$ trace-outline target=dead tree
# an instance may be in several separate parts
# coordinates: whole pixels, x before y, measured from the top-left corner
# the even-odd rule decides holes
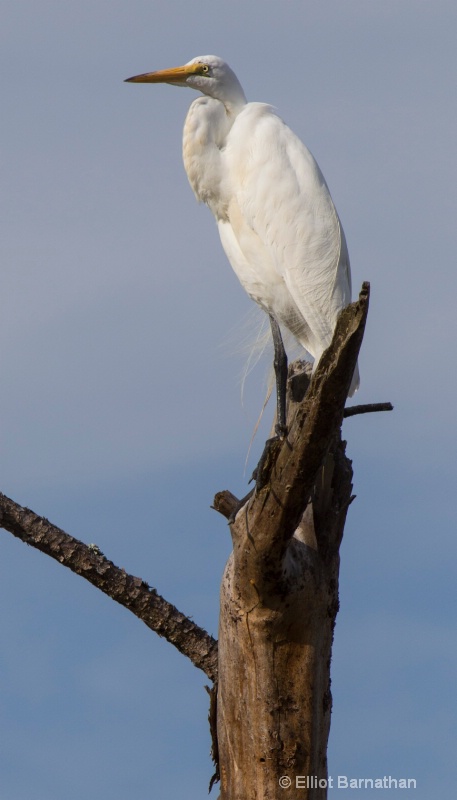
[[[302,800],[321,800],[327,796],[327,745],[331,712],[330,667],[333,632],[338,606],[339,551],[347,510],[352,499],[352,470],[341,436],[344,406],[363,336],[370,288],[365,283],[358,300],[341,313],[331,346],[326,350],[310,383],[306,371],[294,365],[289,380],[288,436],[270,443],[257,469],[255,489],[241,502],[228,491],[217,494],[213,506],[228,519],[234,547],[222,580],[219,643],[140,579],[130,575],[110,562],[95,545],[86,545],[0,494],[0,525],[25,542],[37,548],[80,575],[138,616],[147,626],[173,644],[212,680],[210,717],[216,773],[212,781],[220,779],[220,800],[270,800],[295,798],[298,786]],[[345,410],[356,413],[390,408],[389,403]]]

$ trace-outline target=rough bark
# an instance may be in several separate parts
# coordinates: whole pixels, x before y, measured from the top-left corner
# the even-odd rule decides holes
[[[298,787],[302,800],[321,800],[326,797],[327,764],[326,755],[331,713],[330,666],[333,630],[338,607],[339,551],[347,510],[352,498],[352,470],[340,433],[345,401],[362,339],[368,306],[369,286],[364,284],[359,300],[347,308],[340,317],[332,345],[323,356],[303,401],[301,396],[289,402],[286,439],[272,443],[257,479],[257,489],[231,521],[233,552],[227,564],[222,583],[219,642],[218,741],[222,800],[296,800]],[[214,506],[228,517],[236,511],[236,499],[229,493],[218,494]]]
[[[217,641],[162,597],[142,579],[128,574],[108,560],[96,545],[87,545],[69,535],[32,511],[19,505],[0,492],[0,526],[28,544],[53,558],[87,580],[117,602],[127,608],[155,632],[169,641],[197,667],[203,670],[212,681],[217,680]]]

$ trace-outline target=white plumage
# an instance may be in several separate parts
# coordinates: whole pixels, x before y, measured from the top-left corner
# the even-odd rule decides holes
[[[204,93],[191,104],[185,123],[183,139],[183,157],[188,178],[198,200],[207,204],[215,216],[224,250],[241,283],[251,298],[291,332],[317,365],[321,355],[330,344],[338,315],[351,299],[351,272],[345,236],[325,180],[312,154],[269,105],[261,103],[248,103],[237,77],[223,60],[215,56],[200,56],[181,67],[137,76],[128,80],[134,82],[165,82],[194,88]],[[360,385],[357,368],[350,389],[351,396]]]

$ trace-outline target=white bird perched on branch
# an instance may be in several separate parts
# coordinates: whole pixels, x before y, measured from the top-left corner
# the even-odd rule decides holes
[[[127,81],[139,83],[166,83],[193,88],[204,94],[191,104],[185,123],[183,137],[183,158],[189,181],[198,200],[207,204],[215,216],[224,250],[241,283],[247,292],[269,315],[274,342],[278,408],[277,433],[283,435],[285,430],[287,362],[279,325],[285,326],[312,357],[316,366],[324,350],[330,345],[339,312],[351,301],[351,279],[349,258],[344,233],[324,178],[311,153],[268,104],[248,102],[236,75],[221,58],[209,55],[195,58],[183,66],[136,76]],[[357,368],[348,394],[353,395],[360,383]]]

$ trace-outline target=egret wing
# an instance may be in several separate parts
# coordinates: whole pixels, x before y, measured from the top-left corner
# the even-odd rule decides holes
[[[275,298],[267,297],[265,303],[255,298],[282,317],[281,308],[285,301],[280,290],[281,282],[306,325],[308,341],[302,343],[317,359],[330,342],[339,311],[350,302],[350,266],[344,234],[324,178],[311,153],[269,106],[251,102],[238,116],[229,134],[224,155],[230,199],[228,221],[242,253],[251,270],[264,279],[279,296],[275,308]]]

